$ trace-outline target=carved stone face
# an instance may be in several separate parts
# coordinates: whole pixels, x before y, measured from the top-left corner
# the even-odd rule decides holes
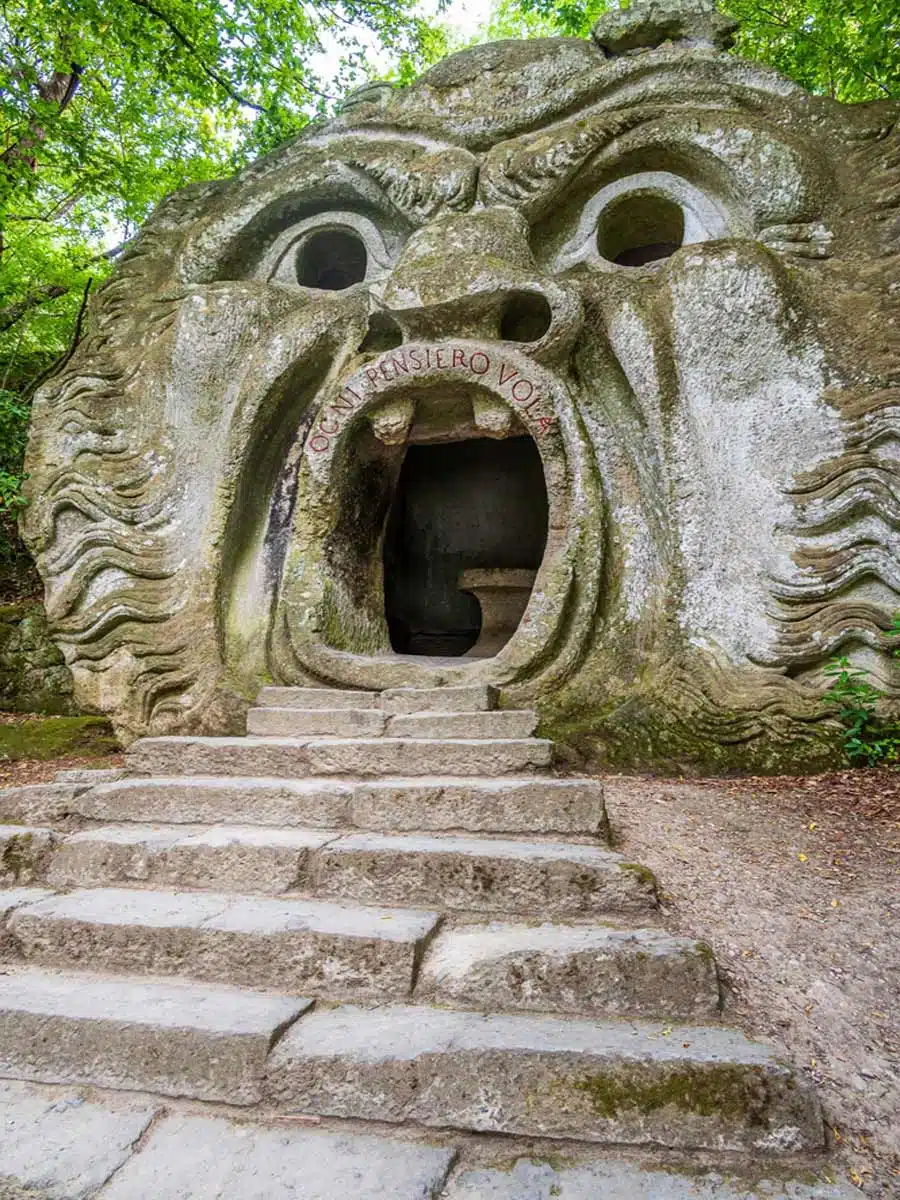
[[[408,90],[368,89],[337,120],[316,127],[227,182],[188,188],[163,204],[94,305],[90,335],[38,399],[29,458],[31,497],[25,528],[47,586],[47,605],[83,701],[111,714],[123,733],[236,730],[246,703],[264,681],[366,687],[488,681],[514,702],[537,703],[553,731],[621,763],[673,760],[768,768],[788,744],[795,764],[822,762],[830,752],[820,702],[823,662],[840,651],[891,681],[884,631],[900,601],[898,449],[897,190],[900,168],[896,105],[842,106],[811,98],[777,75],[714,50],[668,46],[611,60],[589,42],[562,39],[487,45],[447,59]]]

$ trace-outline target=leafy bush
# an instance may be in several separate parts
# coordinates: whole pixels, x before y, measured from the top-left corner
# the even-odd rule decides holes
[[[869,682],[869,672],[853,667],[847,655],[831,659],[824,673],[835,680],[823,697],[824,702],[838,705],[838,716],[845,726],[843,745],[845,753],[851,762],[865,761],[868,766],[900,763],[900,721],[884,721],[877,710],[885,695]],[[900,613],[895,613],[889,632],[892,637],[900,637]],[[893,651],[895,657],[900,658],[900,648]]]

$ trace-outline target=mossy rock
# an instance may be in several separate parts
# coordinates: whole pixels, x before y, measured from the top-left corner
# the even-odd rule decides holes
[[[107,719],[97,716],[63,716],[27,720],[14,724],[0,725],[0,760],[15,760],[31,759],[43,761],[67,756],[98,757],[117,752],[120,748]]]

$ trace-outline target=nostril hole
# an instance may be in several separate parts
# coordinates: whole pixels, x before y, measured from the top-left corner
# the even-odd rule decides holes
[[[511,295],[508,299],[501,319],[500,334],[502,340],[525,343],[537,341],[546,334],[552,324],[552,312],[545,297],[537,293],[522,292]]]
[[[370,316],[367,334],[359,347],[359,353],[382,353],[399,347],[403,341],[403,333],[396,321],[388,313],[376,312]]]

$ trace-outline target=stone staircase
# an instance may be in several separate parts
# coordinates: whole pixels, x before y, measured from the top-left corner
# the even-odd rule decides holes
[[[535,736],[535,713],[497,709],[490,688],[450,687],[370,693],[267,687],[249,714],[246,738],[156,737],[132,745],[123,777],[89,774],[0,795],[0,834],[0,945],[0,1077],[118,1089],[249,1108],[267,1120],[285,1115],[475,1133],[630,1147],[771,1158],[816,1155],[824,1145],[823,1119],[812,1086],[772,1051],[720,1023],[720,985],[710,948],[661,928],[653,875],[609,848],[602,784],[552,774],[552,744]]]

